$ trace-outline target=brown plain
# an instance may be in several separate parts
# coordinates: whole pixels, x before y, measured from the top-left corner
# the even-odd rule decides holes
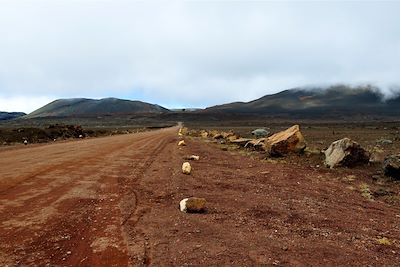
[[[347,171],[333,172],[327,169],[298,164],[273,163],[222,150],[213,144],[207,144],[196,139],[186,139],[187,147],[183,150],[178,148],[178,127],[148,132],[51,144],[3,148],[0,152],[0,266],[282,266],[400,266],[400,207],[381,201],[370,201],[337,176],[348,177]],[[207,198],[207,212],[202,214],[188,214],[178,211],[179,200],[192,196]],[[181,163],[187,153],[199,155],[201,160],[193,162],[196,172],[189,176],[180,173]],[[361,170],[352,176],[353,180],[367,174]]]

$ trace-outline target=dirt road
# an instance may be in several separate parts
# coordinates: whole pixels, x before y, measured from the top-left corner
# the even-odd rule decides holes
[[[0,266],[253,266],[400,266],[400,209],[378,201],[369,201],[340,181],[327,170],[268,163],[228,152],[195,140],[187,140],[188,147],[177,147],[177,127],[150,132],[44,145],[13,148],[0,151]],[[208,211],[204,214],[183,214],[178,209],[179,200],[189,196],[205,197],[208,201]],[[184,155],[200,154],[200,161],[193,162],[193,175],[183,175],[180,170]],[[378,239],[386,237],[390,244],[379,244]]]

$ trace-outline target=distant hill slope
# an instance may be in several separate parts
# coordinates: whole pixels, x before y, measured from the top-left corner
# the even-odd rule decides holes
[[[21,112],[0,112],[0,121],[5,120],[9,120],[13,119],[26,115],[25,113]]]
[[[301,116],[306,115],[312,116],[341,114],[346,115],[361,114],[400,115],[400,97],[398,97],[385,101],[381,92],[376,88],[370,86],[353,88],[344,86],[333,86],[326,89],[317,88],[307,89],[297,88],[283,91],[279,93],[265,96],[253,101],[247,102],[236,102],[207,108],[204,112],[251,114],[260,114],[267,115],[280,114],[297,115]]]
[[[73,98],[71,99],[62,99],[56,100],[40,108],[23,117],[26,118],[49,117],[89,116],[113,114],[145,113],[157,113],[168,112],[169,110],[160,106],[139,101],[124,100],[115,98],[106,98],[98,100],[82,98]]]

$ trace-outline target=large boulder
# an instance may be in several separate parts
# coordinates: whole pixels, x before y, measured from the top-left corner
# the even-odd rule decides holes
[[[324,152],[325,156],[325,165],[328,167],[333,168],[336,166],[343,166],[352,167],[359,164],[369,163],[369,153],[362,148],[358,143],[348,138],[343,138],[332,143],[326,151]]]
[[[206,199],[202,198],[192,197],[188,198],[186,198],[180,201],[180,211],[188,213],[201,213],[205,211]]]
[[[300,133],[299,125],[295,125],[283,131],[279,132],[269,137],[265,140],[265,144],[264,149],[272,156],[283,156],[291,152],[300,153],[298,152],[303,152],[306,147],[306,143],[304,138],[301,132]]]
[[[400,154],[396,154],[398,155],[393,155],[386,157],[383,163],[383,167],[384,173],[385,175],[390,177],[396,180],[400,180]]]

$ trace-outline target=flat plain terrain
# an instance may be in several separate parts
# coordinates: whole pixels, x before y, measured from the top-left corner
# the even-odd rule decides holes
[[[366,194],[358,189],[371,177],[370,168],[331,170],[310,164],[294,164],[290,162],[273,162],[243,155],[237,151],[223,149],[217,144],[204,142],[197,138],[186,137],[187,147],[178,147],[177,127],[148,132],[57,143],[2,147],[0,151],[0,266],[7,266],[390,266],[398,266],[400,259],[400,206]],[[186,214],[178,211],[179,200],[191,196],[207,198],[207,212],[203,214]],[[192,162],[193,171],[191,175],[181,174],[181,167],[184,156],[193,154],[199,155],[201,160]],[[398,195],[398,185],[393,182],[394,194]]]

